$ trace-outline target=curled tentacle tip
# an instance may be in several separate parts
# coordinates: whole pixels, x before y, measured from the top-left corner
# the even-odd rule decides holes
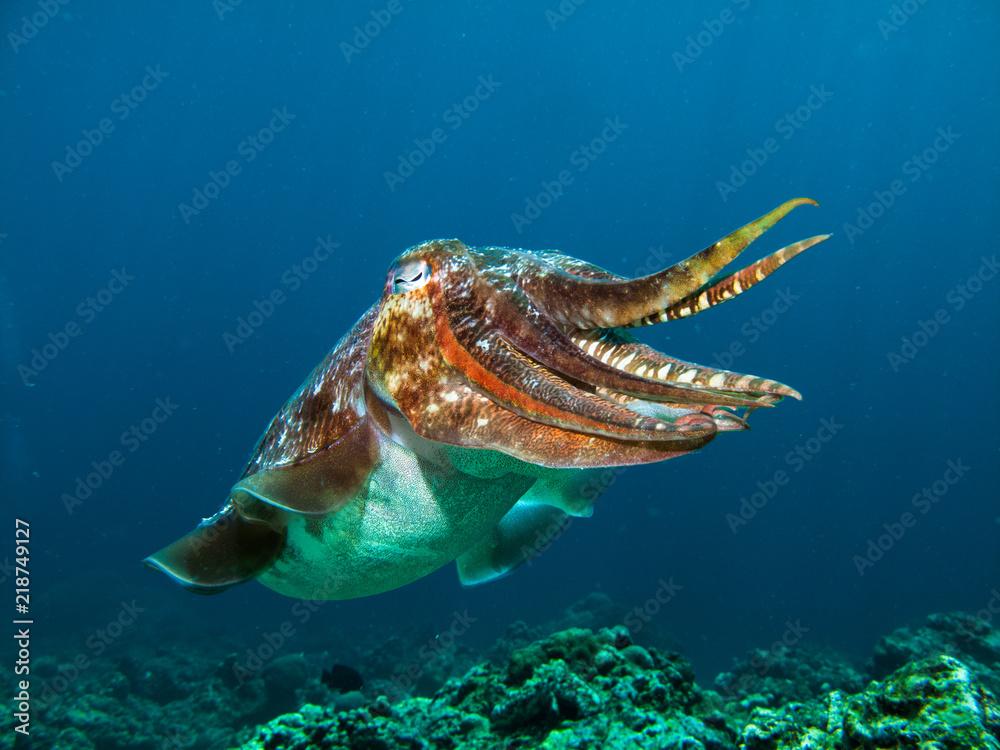
[[[790,202],[800,205],[808,204],[814,206],[820,206],[819,202],[814,199],[806,197],[801,197],[794,199]]]

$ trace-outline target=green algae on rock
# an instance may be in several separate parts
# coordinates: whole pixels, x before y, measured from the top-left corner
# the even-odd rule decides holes
[[[916,750],[1000,750],[1000,711],[996,699],[961,661],[943,654],[905,664],[883,680],[859,687],[857,674],[833,662],[795,672],[794,677],[815,687],[818,674],[831,673],[856,690],[827,689],[802,702],[771,698],[774,705],[753,705],[754,694],[727,696],[697,687],[690,665],[679,656],[633,644],[623,627],[593,631],[575,628],[559,632],[513,651],[503,665],[479,664],[462,677],[449,680],[432,698],[410,698],[393,705],[381,699],[365,707],[341,712],[310,706],[261,726],[241,750],[336,750],[344,747],[365,750],[430,750],[436,748],[576,748],[658,748],[664,750],[830,750],[908,748]]]

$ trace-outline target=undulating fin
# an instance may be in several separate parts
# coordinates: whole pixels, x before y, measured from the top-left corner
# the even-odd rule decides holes
[[[492,533],[456,560],[460,582],[465,585],[476,585],[500,578],[546,549],[565,527],[570,517],[560,509],[550,505],[519,501],[501,520]]]
[[[798,206],[817,203],[811,199],[797,198],[786,202],[695,254],[659,272],[635,279],[606,279],[592,271],[582,270],[576,273],[566,270],[564,264],[545,263],[544,256],[539,256],[540,268],[527,265],[519,269],[518,282],[534,303],[559,322],[582,329],[623,327],[661,311],[699,290],[736,258],[746,247]]]
[[[379,458],[379,447],[372,420],[363,417],[337,436],[335,442],[293,464],[287,464],[245,476],[233,488],[233,492],[243,492],[262,502],[286,511],[311,515],[323,515],[338,509],[355,495],[365,482]]]
[[[825,234],[809,238],[785,247],[726,277],[717,282],[708,284],[690,295],[661,311],[631,323],[631,327],[651,325],[693,315],[732,299],[758,284],[791,259],[808,249],[828,239],[831,235]]]
[[[165,573],[183,586],[198,593],[212,594],[220,592],[236,584],[251,580],[271,566],[283,548],[285,533],[262,521],[247,519],[231,501],[216,515],[204,521],[192,531],[144,560],[146,564]]]
[[[491,534],[479,544],[458,558],[457,563],[460,579],[465,586],[483,583],[502,576],[548,548],[565,527],[571,517],[588,517],[592,515],[594,502],[615,476],[605,471],[577,470],[557,473],[543,473],[500,522]]]

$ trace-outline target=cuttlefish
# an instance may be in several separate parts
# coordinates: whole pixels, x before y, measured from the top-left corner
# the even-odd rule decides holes
[[[690,257],[654,274],[629,279],[557,252],[467,246],[455,239],[427,241],[399,255],[387,275],[381,297],[322,361],[271,421],[220,511],[145,561],[193,590],[208,594],[253,578],[287,596],[315,599],[347,599],[375,594],[408,584],[455,560],[462,583],[475,584],[498,578],[539,552],[570,517],[591,515],[595,498],[607,483],[604,468],[659,462],[700,449],[720,432],[745,430],[749,413],[800,394],[775,380],[684,362],[637,341],[628,329],[696,315],[742,294],[794,257],[830,236],[820,235],[789,245],[731,274],[722,272],[747,246],[797,206],[816,202],[802,198],[787,202]]]

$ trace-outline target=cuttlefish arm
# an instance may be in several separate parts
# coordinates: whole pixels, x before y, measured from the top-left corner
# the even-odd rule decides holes
[[[802,205],[818,205],[809,198],[799,198],[788,201],[695,254],[656,273],[635,279],[603,278],[582,266],[575,272],[552,265],[533,264],[528,257],[520,266],[518,280],[529,296],[555,320],[582,329],[628,327],[656,317],[681,301],[705,291],[713,278],[719,273],[753,242],[795,208]]]

